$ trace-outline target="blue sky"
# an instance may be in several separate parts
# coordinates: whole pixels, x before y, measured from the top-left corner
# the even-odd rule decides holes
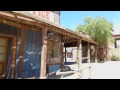
[[[61,23],[60,21],[61,26],[74,30],[75,30],[76,26],[79,24],[83,24],[83,19],[88,16],[92,17],[101,16],[106,18],[107,20],[112,22],[114,26],[113,28],[115,28],[115,32],[118,33],[120,33],[120,29],[119,31],[120,27],[120,11],[61,11],[61,21],[60,19]]]

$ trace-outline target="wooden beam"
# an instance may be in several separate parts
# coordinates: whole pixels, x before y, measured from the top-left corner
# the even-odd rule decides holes
[[[42,31],[40,27],[40,29],[30,26],[19,23],[11,21],[6,19],[0,18],[0,22],[8,25],[20,28],[24,28],[24,29],[36,31],[41,32]]]
[[[21,24],[18,24],[8,20],[1,18],[0,17],[0,22],[8,25],[14,26],[20,28],[21,28]]]
[[[42,32],[42,29],[40,28],[36,28],[31,26],[23,25],[22,23],[21,28],[28,30],[30,30],[38,32]]]
[[[42,32],[42,46],[41,59],[41,68],[40,75],[40,79],[46,79],[46,67],[47,53],[47,32],[48,28],[46,26]]]
[[[77,40],[73,41],[63,42],[66,44],[70,44],[77,43]]]
[[[77,41],[73,42],[68,42],[63,45],[66,47],[77,47]]]
[[[90,64],[90,43],[88,41],[88,50],[87,54],[88,56],[87,55],[88,59],[88,64]]]
[[[15,71],[15,67],[16,57],[17,45],[17,37],[13,37],[12,40],[12,50],[11,54],[12,52],[11,57],[11,61],[10,68],[11,66],[10,71],[10,78],[13,79],[14,79]]]
[[[98,49],[97,51],[97,46],[95,46],[95,63],[97,63],[97,53]]]
[[[117,40],[115,38],[114,46],[115,44],[115,48],[117,48]]]
[[[36,26],[40,28],[42,28],[46,25],[44,25],[41,23],[35,21],[35,20],[28,18],[23,17],[21,16],[17,16],[10,14],[4,13],[3,15],[3,12],[0,12],[0,17],[8,19],[14,21],[20,22],[24,24],[27,24]]]
[[[61,40],[61,63],[60,67],[61,65],[61,70],[63,70],[64,64],[64,59],[63,54],[64,44]]]
[[[0,11],[0,16],[3,15],[11,17],[16,17],[14,15],[7,13],[3,11]]]
[[[66,53],[66,46],[65,49],[65,62],[67,62],[66,55],[67,51]]]
[[[0,32],[0,36],[12,37],[14,37],[14,35],[6,34]]]
[[[78,41],[76,40],[72,40],[66,41],[68,40],[63,40],[64,43],[72,42],[71,43]]]
[[[96,45],[98,45],[98,43],[91,39],[82,37],[82,40],[86,41],[90,43],[92,43]]]
[[[81,37],[79,36],[74,34],[64,30],[65,29],[60,29],[56,27],[50,25],[46,25],[49,29],[58,33],[62,33],[60,34],[64,35],[68,37],[72,37],[78,39]]]
[[[82,45],[81,41],[82,41],[81,38],[78,42],[78,55],[77,53],[78,61],[78,69],[81,69],[82,67]]]
[[[63,46],[68,47],[77,47],[77,44],[66,44]]]
[[[21,33],[20,37],[21,39],[20,46],[19,57],[18,70],[18,78],[22,78],[22,65],[23,59],[24,47],[24,31],[22,27],[21,29]]]

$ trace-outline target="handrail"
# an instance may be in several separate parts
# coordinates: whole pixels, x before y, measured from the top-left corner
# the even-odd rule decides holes
[[[73,71],[61,72],[60,71],[60,70],[56,72],[56,75],[61,75],[61,78],[64,76],[62,75],[73,74],[75,73],[83,70],[89,68],[89,78],[91,78],[91,69],[92,65],[85,67],[84,68]]]
[[[89,57],[82,57],[82,60],[89,59]]]

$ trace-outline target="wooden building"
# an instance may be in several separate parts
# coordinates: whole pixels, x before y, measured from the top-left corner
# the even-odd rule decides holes
[[[88,57],[88,51],[90,55],[89,55],[91,62],[95,62],[95,58],[96,59],[94,56],[96,52],[95,53],[96,49],[95,51],[96,45],[93,41],[90,40],[90,36],[87,34],[83,32],[80,32],[79,34],[82,38],[81,44],[82,46],[82,56],[83,58]],[[77,42],[71,43],[72,44],[70,47],[70,44],[66,46],[65,45],[64,52],[65,55],[64,56],[64,61],[67,62],[76,62],[77,60],[77,56],[76,58],[77,54],[77,50],[78,52],[77,46]],[[85,59],[81,62],[87,62],[87,59]],[[69,54],[72,56],[70,57],[66,56]]]
[[[13,79],[30,78],[34,77],[36,78],[45,79],[50,72],[51,65],[52,67],[53,65],[52,69],[56,64],[60,68],[62,69],[64,65],[63,58],[63,47],[67,47],[76,46],[78,47],[78,59],[80,63],[82,58],[81,53],[82,49],[81,51],[82,46],[80,42],[85,41],[95,45],[97,44],[96,42],[73,31],[67,29],[60,26],[60,11],[0,11],[0,76],[2,76],[2,78],[9,79]]]
[[[112,34],[112,35],[114,39],[115,40],[113,44],[108,45],[109,50],[108,51],[108,60],[112,60],[112,56],[114,56],[114,55],[118,57],[120,57],[120,44],[119,46],[120,38],[120,34]]]

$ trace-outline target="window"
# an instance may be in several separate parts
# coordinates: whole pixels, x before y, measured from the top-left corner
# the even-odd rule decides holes
[[[73,57],[72,52],[67,52],[67,58],[72,58]]]
[[[56,35],[52,34],[50,35],[49,33],[48,38],[48,56],[47,63],[50,64],[56,64],[60,63],[60,55],[61,57],[60,50],[61,52],[60,47],[60,36],[58,36],[55,34]]]

